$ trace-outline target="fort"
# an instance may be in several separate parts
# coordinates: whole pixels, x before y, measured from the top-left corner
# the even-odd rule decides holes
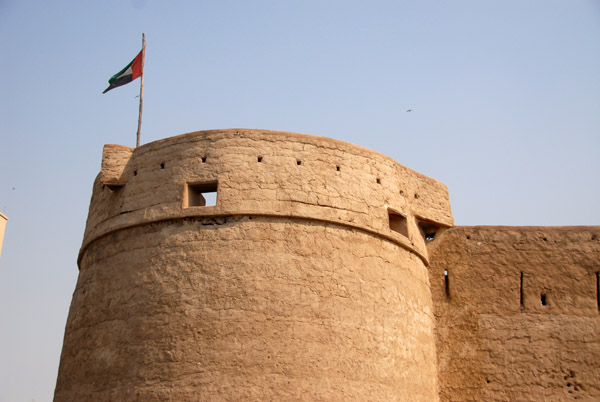
[[[197,132],[159,140],[134,149],[113,144],[104,146],[101,169],[95,181],[84,237],[78,259],[79,275],[68,316],[54,401],[265,401],[269,400],[354,401],[476,401],[600,400],[600,227],[455,227],[446,186],[376,152],[341,141],[309,135],[261,130],[230,129]]]

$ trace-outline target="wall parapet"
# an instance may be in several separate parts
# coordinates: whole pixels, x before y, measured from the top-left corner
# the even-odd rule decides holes
[[[409,169],[386,156],[349,143],[311,135],[261,130],[229,129],[196,132],[156,141],[135,149],[117,145],[105,145],[101,171],[95,183],[89,215],[79,260],[91,242],[117,230],[169,219],[182,219],[193,216],[262,215],[324,221],[363,230],[391,241],[414,252],[427,263],[427,249],[419,223],[424,220],[440,228],[454,225],[447,190],[443,184]],[[213,183],[218,202],[211,206],[188,205],[190,184]],[[406,220],[406,232],[402,233],[390,229],[390,214],[397,214]]]

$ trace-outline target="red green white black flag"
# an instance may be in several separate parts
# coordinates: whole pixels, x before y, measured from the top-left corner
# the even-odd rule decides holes
[[[114,75],[109,80],[109,87],[102,92],[105,93],[112,89],[126,84],[140,77],[139,113],[136,143],[136,147],[140,147],[140,140],[142,117],[143,99],[144,77],[145,49],[146,49],[145,34],[142,32],[142,49],[136,57],[126,66],[120,71]]]
[[[141,76],[142,72],[142,65],[143,51],[140,51],[138,55],[125,67],[120,71],[114,75],[108,80],[110,86],[102,92],[105,93],[112,89],[126,84],[132,81]]]

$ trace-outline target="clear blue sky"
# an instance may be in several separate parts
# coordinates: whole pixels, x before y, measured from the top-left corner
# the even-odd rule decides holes
[[[448,185],[455,219],[458,225],[600,225],[600,2],[593,0],[399,1],[186,1],[0,0],[0,211],[9,216],[0,269],[0,402],[51,400],[54,389],[66,317],[77,274],[76,258],[82,237],[93,180],[99,170],[103,143],[135,146],[139,81],[103,94],[108,78],[127,64],[141,48],[141,33],[146,32],[147,48],[142,143],[197,130],[239,127],[294,131],[336,138],[382,152],[411,168]]]

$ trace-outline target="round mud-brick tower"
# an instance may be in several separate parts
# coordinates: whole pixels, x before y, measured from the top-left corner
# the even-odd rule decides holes
[[[136,148],[105,145],[101,171],[95,182],[85,234],[78,261],[79,275],[68,318],[54,401],[195,401],[212,400],[437,401],[437,370],[431,294],[427,272],[427,240],[439,229],[453,225],[446,186],[375,152],[336,140],[300,134],[259,130],[234,129],[197,132],[161,140]]]

